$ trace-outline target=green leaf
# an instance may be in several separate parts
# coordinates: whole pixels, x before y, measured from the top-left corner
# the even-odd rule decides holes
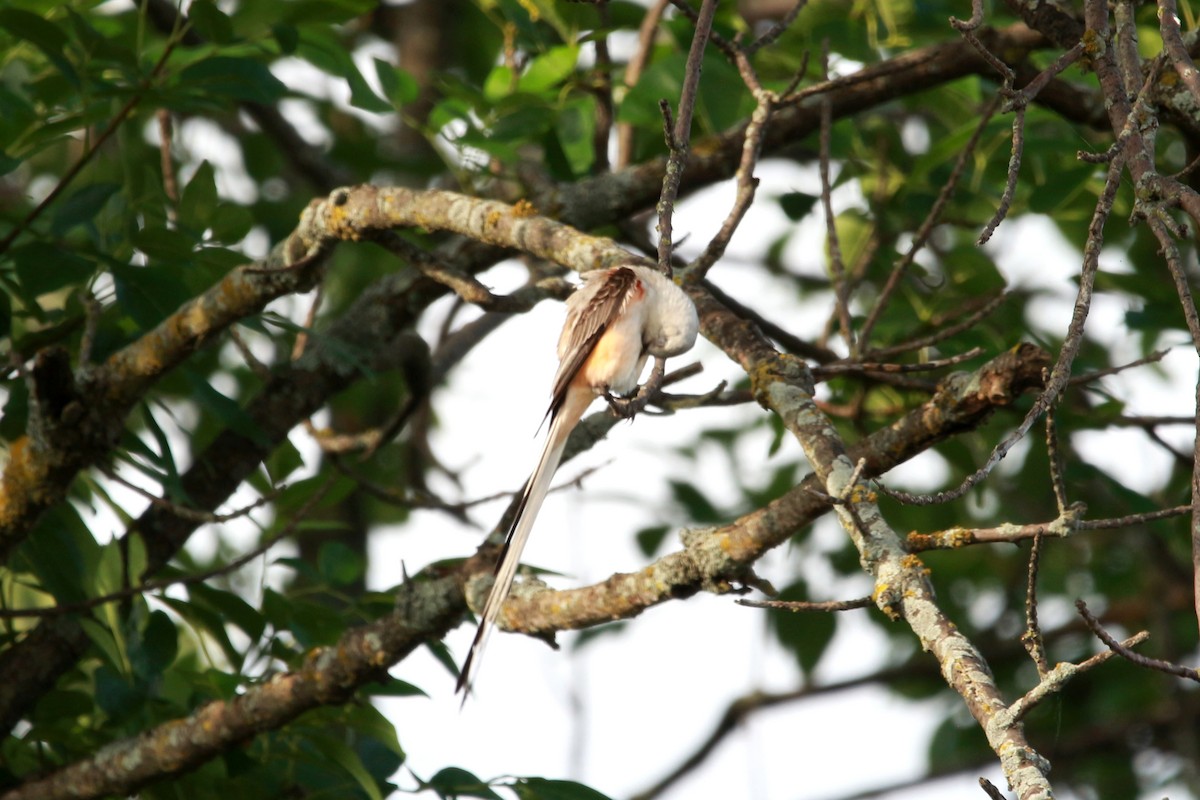
[[[150,259],[172,262],[185,262],[189,260],[196,243],[194,238],[179,231],[158,225],[148,225],[136,233],[132,239],[133,244]]]
[[[653,63],[643,72],[635,86],[627,93],[618,110],[618,120],[640,127],[662,130],[663,119],[659,104],[660,100],[668,100],[673,106],[680,96],[686,58],[681,54],[675,53]]]
[[[661,547],[671,529],[666,524],[644,528],[636,533],[635,537],[642,554],[648,557],[655,555]]]
[[[208,161],[202,161],[195,173],[184,188],[180,201],[179,212],[180,221],[199,233],[207,228],[218,204],[218,196],[214,169]]]
[[[82,617],[78,621],[87,636],[97,648],[109,667],[118,672],[124,672],[126,665],[123,649],[109,628],[92,617]]]
[[[144,330],[152,328],[177,309],[184,302],[191,297],[191,293],[181,280],[166,266],[152,267],[135,267],[113,263],[110,272],[113,278],[120,310],[126,313]]]
[[[394,107],[398,109],[405,105],[414,102],[420,95],[420,86],[410,73],[405,70],[379,58],[374,58],[376,75],[385,94]]]
[[[253,59],[216,55],[187,66],[179,74],[178,83],[194,95],[226,97],[236,101],[275,104],[287,94],[287,87],[273,75],[265,64]]]
[[[221,649],[229,663],[238,668],[245,657],[244,653],[233,645],[229,637],[224,617],[202,604],[182,600],[163,595],[158,599],[169,606],[193,627],[197,629],[197,637],[205,641],[215,641]]]
[[[280,483],[304,465],[304,460],[298,449],[293,445],[289,439],[284,439],[268,459],[264,462],[264,466],[270,479],[272,485]]]
[[[675,500],[685,509],[692,520],[701,523],[714,523],[724,521],[724,516],[712,505],[701,491],[693,484],[681,481],[671,481],[670,486]]]
[[[373,11],[377,6],[377,0],[299,0],[295,2],[289,2],[278,8],[270,6],[273,13],[282,14],[284,20],[291,23],[314,23],[335,24],[345,22]]]
[[[293,55],[299,45],[299,33],[296,27],[290,24],[276,24],[271,27],[272,34],[280,48],[281,53],[285,55]]]
[[[61,289],[69,285],[80,284],[88,280],[97,269],[94,264],[66,250],[44,242],[32,242],[12,248],[9,254],[15,266],[18,282],[28,298],[32,298]]]
[[[192,390],[191,394],[193,400],[231,431],[235,432],[260,445],[268,445],[272,442],[262,429],[261,425],[244,410],[238,402],[228,397],[214,388],[205,376],[191,369],[185,369],[183,372]]]
[[[19,570],[29,572],[37,578],[43,590],[48,592],[61,604],[81,602],[87,598],[88,576],[94,573],[100,558],[100,547],[72,503],[57,503],[42,514],[37,524],[18,549],[16,563]],[[11,410],[6,406],[5,415]]]
[[[305,29],[302,33],[297,54],[325,72],[342,77],[346,81],[351,93],[350,101],[351,105],[362,110],[380,113],[392,112],[393,107],[373,92],[342,42],[332,34],[327,35],[319,33],[311,29]]]
[[[384,800],[378,784],[364,765],[358,754],[348,746],[342,742],[329,736],[309,736],[309,740],[316,749],[347,772],[357,783],[370,800]]]
[[[318,569],[321,575],[331,584],[344,586],[359,580],[365,572],[365,560],[361,554],[355,551],[341,541],[331,540],[322,544],[318,554]]]
[[[139,687],[127,679],[122,673],[108,665],[101,665],[94,673],[95,694],[98,707],[111,718],[119,720],[128,718],[144,707],[145,695]]]
[[[82,85],[79,76],[74,67],[64,54],[68,45],[68,37],[57,25],[37,15],[27,11],[9,8],[0,11],[0,27],[6,28],[13,37],[27,41],[37,47],[71,84],[78,89]]]
[[[233,25],[231,19],[210,0],[195,0],[188,6],[187,13],[188,17],[198,33],[205,39],[215,44],[226,44],[233,40]]]
[[[130,660],[134,674],[146,681],[162,674],[174,661],[178,652],[177,628],[169,615],[160,610],[154,610],[150,615],[141,637],[132,639],[130,643]]]
[[[579,57],[579,47],[574,45],[552,47],[546,52],[534,58],[517,82],[518,91],[533,93],[539,93],[556,87],[573,73]]]
[[[53,234],[60,237],[79,225],[91,223],[111,197],[121,189],[120,184],[109,182],[99,182],[80,188],[64,200],[58,202],[51,228]]]
[[[491,789],[489,785],[473,774],[463,769],[455,767],[446,767],[434,775],[427,783],[423,783],[423,788],[431,788],[444,800],[460,797],[472,797],[485,798],[489,800],[502,800],[499,795]]]
[[[586,785],[573,781],[549,779],[538,777],[520,778],[512,787],[521,800],[611,800],[608,796]]]
[[[0,292],[0,339],[11,337],[13,317],[12,314],[11,297],[7,292]]]
[[[359,692],[368,696],[405,697],[417,696],[424,697],[430,696],[424,690],[410,683],[390,677],[386,682],[365,684],[359,688]]]
[[[210,224],[213,238],[217,241],[227,244],[234,244],[240,241],[249,233],[255,222],[254,217],[250,210],[243,206],[227,202],[223,202],[218,205],[211,219]]]
[[[591,169],[595,159],[595,146],[594,142],[596,127],[595,101],[591,98],[582,98],[568,103],[560,110],[555,126],[557,138],[570,166],[572,173],[576,176],[586,175]]]
[[[210,608],[229,623],[238,627],[252,640],[260,639],[266,627],[266,619],[256,608],[234,593],[203,584],[192,584],[187,591],[194,603]]]
[[[780,207],[788,218],[793,221],[798,221],[804,218],[811,210],[818,199],[817,196],[800,192],[789,192],[779,197]]]

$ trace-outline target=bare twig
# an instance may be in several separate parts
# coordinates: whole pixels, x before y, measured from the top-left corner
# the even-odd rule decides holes
[[[795,612],[807,611],[826,612],[834,612],[866,608],[873,605],[873,599],[869,596],[845,601],[830,601],[816,602],[794,601],[738,599],[734,602],[740,605],[757,608],[785,610]]]
[[[1100,370],[1088,372],[1072,377],[1068,383],[1069,386],[1091,383],[1100,378],[1116,374],[1129,369],[1160,361],[1171,351],[1168,350],[1157,350],[1146,356],[1124,364]]]
[[[825,217],[829,265],[835,297],[836,313],[843,340],[852,355],[857,349],[851,324],[849,308],[849,290],[831,198],[832,190],[830,174],[830,145],[832,122],[832,107],[827,97],[820,104],[819,165],[821,185],[821,200]],[[821,71],[823,79],[828,79],[828,66],[829,44],[827,38],[822,45]]]
[[[168,201],[167,214],[169,219],[173,224],[177,216],[180,197],[179,193],[177,176],[171,154],[172,132],[172,123],[170,111],[162,107],[156,112],[160,141],[160,165],[163,176],[163,183],[164,193]]]
[[[1074,517],[1081,511],[1073,509],[1071,514],[1050,522],[1021,524],[1006,524],[991,528],[975,529],[956,527],[928,534],[913,532],[906,537],[906,545],[909,551],[915,553],[931,550],[954,549],[977,544],[1000,543],[1016,543],[1039,536],[1066,537],[1077,531],[1118,529],[1186,515],[1191,512],[1190,504],[1115,518],[1088,520],[1079,520]]]
[[[930,371],[958,364],[977,357],[983,353],[983,348],[977,347],[964,353],[941,359],[934,359],[914,364],[903,364],[872,362],[839,362],[811,368],[814,379],[823,380],[835,375],[858,373],[909,373]]]
[[[1147,657],[1137,653],[1116,640],[1112,635],[1107,632],[1095,617],[1091,614],[1083,600],[1076,600],[1076,608],[1094,634],[1113,652],[1136,665],[1194,681],[1200,682],[1200,674],[1196,669],[1158,659]]]
[[[735,175],[736,193],[734,204],[723,223],[704,250],[688,267],[689,280],[700,280],[724,253],[734,233],[753,202],[759,181],[753,174],[761,152],[762,140],[772,112],[778,100],[777,96],[763,88],[746,52],[739,48],[735,51],[734,60],[740,75],[757,103],[745,130],[741,158]]]
[[[1050,81],[1083,55],[1085,46],[1082,41],[1066,52],[1019,91],[1014,91],[1015,74],[1007,65],[987,49],[967,25],[955,24],[963,35],[1001,75],[1004,81],[998,93],[1007,98],[1006,109],[1014,111],[1012,134],[1012,147],[1005,187],[996,211],[979,236],[977,242],[981,246],[989,240],[1001,222],[1006,218],[1014,196],[1023,153],[1025,118],[1027,106]]]
[[[1026,599],[1025,603],[1027,626],[1021,640],[1035,664],[1040,678],[1045,678],[1050,669],[1046,654],[1045,645],[1038,623],[1038,618],[1036,592],[1038,568],[1043,537],[1040,532],[1035,533],[1029,559]]]
[[[1014,109],[1015,114],[1012,132],[1012,146],[1005,187],[994,215],[985,226],[977,240],[977,245],[983,245],[989,240],[999,225],[1006,217],[1011,205],[1015,192],[1023,152],[1024,138],[1025,106]]]
[[[983,777],[979,777],[979,782],[981,787],[988,796],[990,800],[1007,800],[999,789],[993,785],[990,781]]]
[[[787,30],[807,4],[807,0],[797,0],[783,17],[768,30],[752,42],[744,47],[745,55],[752,55],[760,49],[771,45]]]
[[[1096,654],[1079,664],[1060,662],[1055,667],[1040,675],[1039,683],[1011,705],[1006,712],[1008,717],[1014,720],[1021,720],[1038,705],[1046,699],[1061,691],[1070,680],[1109,660],[1117,654],[1112,651],[1104,651]],[[1126,640],[1121,644],[1127,648],[1144,642],[1150,635],[1143,631]]]
[[[1046,443],[1052,489],[1054,493],[1059,516],[1063,516],[1069,513],[1065,484],[1062,473],[1062,461],[1058,441],[1055,411],[1056,404],[1052,404],[1046,411]]]
[[[703,0],[685,67],[684,81],[674,126],[667,138],[667,144],[670,152],[664,175],[662,189],[657,207],[659,240],[658,245],[658,268],[668,276],[672,274],[671,257],[674,245],[672,229],[672,218],[683,172],[686,167],[690,148],[690,132],[697,94],[703,56],[711,31],[717,4],[715,0]]]

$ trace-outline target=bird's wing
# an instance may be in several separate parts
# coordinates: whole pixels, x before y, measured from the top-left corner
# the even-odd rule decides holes
[[[558,347],[560,363],[554,378],[548,415],[552,417],[564,402],[569,385],[613,320],[624,311],[631,299],[639,296],[642,285],[633,269],[626,267],[615,267],[590,280],[568,300],[569,309]]]

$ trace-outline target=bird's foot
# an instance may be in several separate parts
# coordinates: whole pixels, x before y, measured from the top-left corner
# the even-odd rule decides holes
[[[638,387],[636,391],[625,397],[616,396],[607,391],[602,394],[613,413],[618,417],[624,419],[631,419],[638,413],[644,410],[650,401],[661,389],[665,372],[665,359],[656,357],[651,373],[646,383]]]

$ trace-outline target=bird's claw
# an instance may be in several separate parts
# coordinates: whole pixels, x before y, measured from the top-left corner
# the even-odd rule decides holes
[[[624,419],[630,419],[645,409],[653,396],[662,388],[665,372],[665,359],[656,356],[654,365],[646,383],[638,387],[636,391],[627,397],[619,397],[606,390],[603,395],[610,408],[617,417]]]
[[[649,401],[650,397],[649,393],[644,392],[645,387],[639,387],[638,391],[627,397],[616,396],[606,391],[603,396],[615,416],[624,419],[630,419],[645,408]]]

